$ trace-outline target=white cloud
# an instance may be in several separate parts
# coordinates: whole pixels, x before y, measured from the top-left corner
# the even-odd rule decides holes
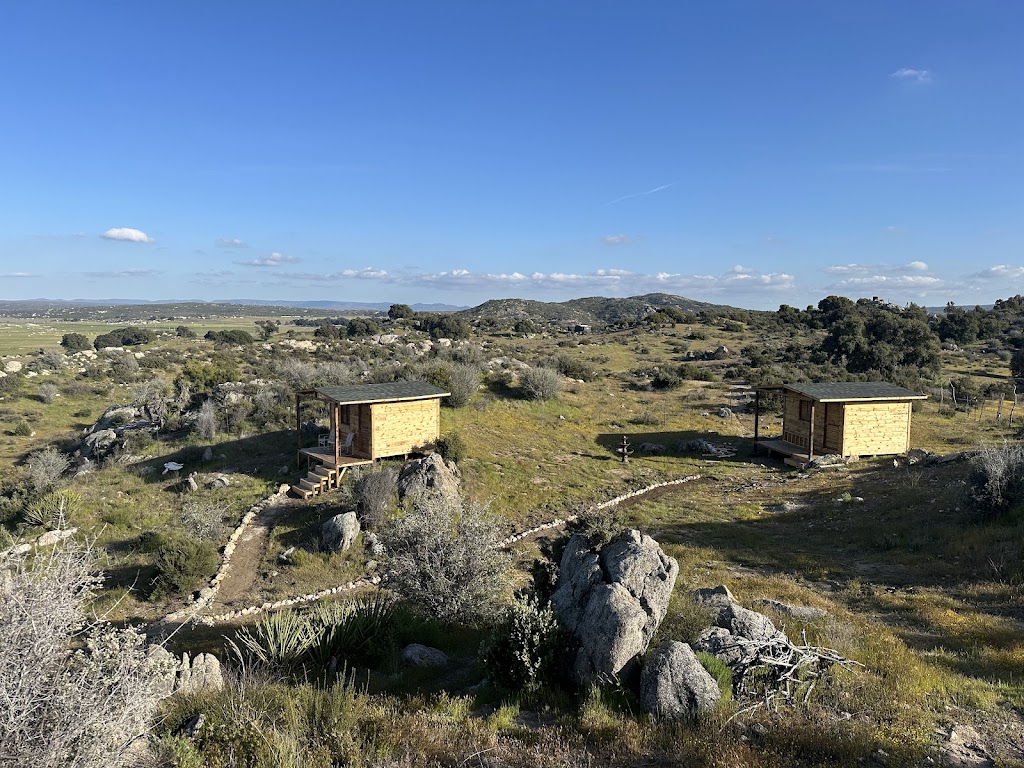
[[[859,264],[855,263],[825,267],[823,271],[829,274],[842,275],[898,274],[921,272],[925,272],[929,269],[928,264],[922,261],[916,260],[905,264]]]
[[[162,271],[153,269],[136,269],[132,270],[120,270],[88,271],[80,273],[87,278],[100,279],[141,278],[153,277],[162,274]]]
[[[932,77],[930,71],[925,69],[919,69],[903,67],[891,73],[890,77],[901,80],[905,80],[914,82],[925,83],[931,82]]]
[[[248,246],[246,242],[238,238],[226,238],[222,237],[216,239],[215,244],[217,247],[229,249],[238,249],[247,248]]]
[[[234,262],[240,265],[260,267],[276,267],[285,264],[297,263],[301,260],[297,257],[283,254],[274,251],[270,256],[245,260],[241,260]]]
[[[24,272],[12,272],[8,273],[0,273],[0,278],[9,278],[13,279],[28,278],[37,278],[42,276],[41,274]]]
[[[137,229],[122,227],[120,228],[111,228],[102,233],[101,237],[105,239],[141,243],[153,243],[155,240],[142,231]]]
[[[785,273],[762,273],[740,266],[720,275],[700,275],[667,273],[648,274],[617,268],[602,268],[586,273],[546,272],[479,272],[463,268],[424,273],[414,272],[390,272],[379,268],[347,269],[331,273],[299,272],[277,272],[274,278],[313,284],[351,280],[369,280],[387,284],[456,291],[497,292],[515,291],[524,297],[547,292],[582,295],[583,291],[596,295],[622,296],[661,291],[698,291],[703,294],[756,293],[782,291],[795,287],[795,276]]]
[[[613,235],[607,235],[601,237],[602,242],[610,246],[618,246],[630,244],[635,241],[632,237],[626,234],[617,234]]]
[[[660,185],[645,191],[624,195],[605,203],[606,206],[615,204],[629,199],[647,196],[661,192],[670,188],[674,185],[674,182],[666,184]]]
[[[998,265],[992,267],[978,272],[971,275],[972,278],[983,280],[1019,280],[1024,279],[1024,266]]]
[[[948,288],[945,281],[937,277],[929,275],[875,275],[862,277],[853,277],[842,280],[835,284],[826,287],[830,289],[847,290],[901,289],[921,294]]]

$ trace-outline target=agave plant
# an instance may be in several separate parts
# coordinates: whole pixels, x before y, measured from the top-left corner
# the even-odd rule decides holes
[[[309,654],[312,660],[326,667],[334,660],[343,660],[350,663],[371,664],[381,661],[391,649],[396,601],[384,592],[379,591],[371,598],[366,598],[350,603],[319,604],[310,614],[310,622],[312,633]]]
[[[229,645],[231,651],[243,665],[254,663],[282,671],[293,670],[301,664],[310,646],[313,634],[309,617],[291,609],[265,615],[251,628],[245,627],[236,635],[236,640]]]
[[[67,489],[60,489],[49,492],[32,502],[26,509],[23,515],[24,522],[31,526],[42,527],[50,530],[61,527],[68,519],[77,513],[81,506],[81,497],[75,491]]]

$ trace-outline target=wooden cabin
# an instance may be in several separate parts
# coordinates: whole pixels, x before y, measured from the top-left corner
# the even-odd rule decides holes
[[[925,395],[889,383],[879,382],[846,382],[829,384],[785,384],[758,387],[755,392],[755,445],[767,448],[769,452],[783,455],[790,464],[801,466],[817,455],[838,454],[845,458],[904,453],[909,450],[913,401],[927,399]],[[782,438],[760,439],[760,395],[767,392],[780,392],[784,397]]]
[[[380,384],[322,387],[296,392],[296,418],[297,460],[300,464],[305,456],[308,471],[307,476],[291,489],[298,495],[308,497],[327,488],[336,487],[348,467],[373,462],[380,458],[423,452],[433,447],[440,434],[440,399],[451,394],[433,385],[419,381],[402,381]],[[304,445],[311,438],[304,438],[302,427],[302,403],[314,399],[326,405],[329,416],[329,431],[318,436],[316,445]]]

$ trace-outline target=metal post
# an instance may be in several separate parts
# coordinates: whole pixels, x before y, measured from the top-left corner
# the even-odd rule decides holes
[[[296,392],[296,435],[297,445],[296,464],[297,468],[301,466],[301,451],[302,445],[301,422],[300,408],[301,394],[302,393]]]
[[[755,389],[755,395],[754,432],[754,448],[753,455],[757,457],[759,450],[759,423],[760,401],[760,391]]]

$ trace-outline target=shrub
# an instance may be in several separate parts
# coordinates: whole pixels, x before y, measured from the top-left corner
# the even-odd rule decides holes
[[[432,494],[419,497],[413,510],[383,529],[381,540],[388,553],[385,565],[385,581],[390,587],[441,620],[479,623],[496,615],[507,584],[509,555],[497,546],[502,537],[497,521],[480,505],[460,499]]]
[[[111,373],[113,378],[120,382],[124,382],[131,381],[138,372],[140,367],[138,361],[132,353],[127,352],[113,356],[111,360]]]
[[[382,332],[379,324],[371,319],[365,318],[354,318],[348,322],[346,333],[349,338],[355,338],[366,337],[380,334]]]
[[[12,765],[46,768],[83,768],[131,765],[131,753],[139,737],[147,734],[159,697],[155,665],[146,660],[144,638],[133,630],[118,630],[93,618],[87,604],[100,583],[91,549],[69,540],[58,544],[51,552],[31,562],[21,557],[8,562],[9,571],[0,582],[0,737],[0,754]]]
[[[392,467],[386,467],[362,473],[353,482],[354,495],[359,516],[364,525],[370,529],[378,529],[382,525],[397,501],[397,484],[398,470]]]
[[[39,388],[39,396],[42,402],[46,404],[52,404],[59,395],[60,393],[58,388],[53,383],[44,383]]]
[[[447,362],[436,365],[426,371],[423,377],[429,382],[440,388],[444,389],[451,394],[444,400],[444,404],[456,408],[466,405],[479,388],[480,382],[480,370],[474,366],[460,363]]]
[[[683,384],[683,380],[679,377],[677,373],[670,371],[662,370],[655,374],[651,381],[652,388],[660,390],[666,390],[675,389],[679,387]]]
[[[204,338],[218,344],[237,346],[242,345],[242,346],[254,344],[255,340],[252,335],[245,331],[241,330],[233,330],[215,331],[211,330],[206,333]]]
[[[567,645],[566,633],[561,627],[554,611],[549,605],[541,606],[534,596],[513,601],[507,609],[503,619],[481,650],[481,661],[491,681],[503,688],[515,691],[553,683],[556,679]]]
[[[290,609],[265,615],[251,628],[243,628],[229,647],[234,655],[245,665],[254,663],[267,667],[272,671],[297,672],[308,666],[318,672],[332,668],[340,668],[352,664],[375,666],[385,660],[394,649],[395,600],[381,591],[372,597],[344,603],[318,603],[305,613]]]
[[[457,464],[461,462],[465,455],[466,451],[465,442],[459,433],[452,432],[439,438],[436,444],[436,451],[444,460],[453,462]]]
[[[54,486],[70,465],[70,458],[53,447],[48,447],[35,452],[30,455],[26,463],[33,488],[38,492],[44,491]]]
[[[59,489],[47,493],[28,504],[23,514],[24,520],[28,525],[42,527],[50,530],[64,527],[67,523],[79,510],[81,506],[81,497],[74,491],[67,489]]]
[[[998,447],[984,447],[975,459],[971,479],[971,494],[980,511],[984,517],[995,517],[1024,511],[1024,445],[1008,443]]]
[[[66,366],[66,359],[62,350],[55,349],[42,350],[33,367],[41,371],[62,371]]]
[[[201,539],[208,540],[213,540],[218,538],[224,527],[224,516],[226,511],[224,506],[209,499],[205,499],[190,495],[183,503],[181,515],[181,521],[186,528]]]
[[[211,439],[217,434],[218,428],[218,414],[216,402],[211,399],[205,400],[200,408],[195,424],[196,430],[200,436],[206,439]]]
[[[558,356],[554,359],[554,366],[557,371],[565,377],[590,382],[597,378],[599,372],[588,361],[562,354]]]
[[[156,337],[152,330],[130,326],[124,328],[116,329],[96,337],[92,345],[98,350],[109,347],[129,346],[146,344],[152,342]]]
[[[167,537],[160,535],[157,541],[156,562],[159,571],[153,582],[153,596],[158,598],[173,594],[183,594],[191,592],[212,576],[218,566],[219,560],[216,548],[211,542],[185,537]]]
[[[193,339],[197,337],[197,333],[187,326],[181,325],[175,329],[176,336],[180,338]]]
[[[24,420],[20,420],[14,427],[12,430],[12,434],[16,436],[30,436],[34,433],[28,422]]]
[[[561,377],[556,371],[546,368],[536,367],[524,371],[520,374],[519,383],[520,388],[527,399],[538,401],[545,401],[557,398],[562,386]]]
[[[69,353],[75,353],[92,347],[88,339],[85,335],[78,333],[63,334],[60,344]]]

